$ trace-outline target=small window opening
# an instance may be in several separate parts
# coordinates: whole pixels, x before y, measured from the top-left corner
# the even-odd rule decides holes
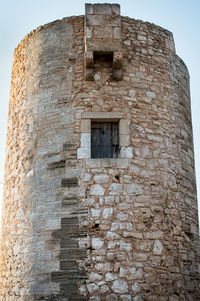
[[[112,78],[113,68],[113,52],[95,52],[93,53],[94,59],[94,72],[95,74],[99,74],[102,77],[106,79],[110,79]]]
[[[118,158],[119,154],[119,123],[117,122],[95,122],[95,121],[91,123],[91,158]]]
[[[101,63],[107,65],[111,65],[112,67],[113,63],[113,52],[95,52],[93,53],[94,57],[94,64],[96,64]]]

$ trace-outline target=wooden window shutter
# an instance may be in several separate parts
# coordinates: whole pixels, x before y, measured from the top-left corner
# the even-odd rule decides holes
[[[92,122],[91,125],[91,158],[117,158],[119,153],[119,126],[118,122]]]

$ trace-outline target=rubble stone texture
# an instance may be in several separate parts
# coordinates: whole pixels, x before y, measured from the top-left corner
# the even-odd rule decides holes
[[[120,16],[119,4],[87,4],[85,16],[71,17],[42,26],[33,31],[22,40],[14,52],[8,123],[4,199],[0,261],[0,301],[56,300],[131,301],[200,301],[200,263],[197,210],[188,71],[182,60],[176,55],[173,37],[170,32],[153,24]],[[120,157],[108,159],[90,159],[91,120],[119,120]],[[101,58],[103,52],[108,52],[112,64],[105,64],[95,59],[95,54]]]

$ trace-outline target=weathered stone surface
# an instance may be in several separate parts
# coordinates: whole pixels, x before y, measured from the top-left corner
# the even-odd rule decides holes
[[[128,291],[128,285],[126,281],[124,280],[116,280],[113,282],[112,289],[115,293],[124,293]]]
[[[104,187],[98,184],[95,184],[91,186],[90,193],[92,195],[104,195],[105,191]]]
[[[112,195],[117,195],[122,193],[122,184],[112,183],[114,184],[111,184],[109,188],[111,196]]]
[[[66,18],[43,26],[32,32],[20,42],[14,53],[8,126],[3,218],[0,258],[0,300],[60,300],[130,301],[156,300],[163,301],[182,300],[199,301],[199,244],[193,155],[188,71],[183,62],[176,56],[172,34],[166,30],[152,24],[120,16],[119,5],[90,5],[86,6],[86,24],[83,16]],[[119,122],[120,158],[91,159],[91,120]],[[109,54],[106,62],[101,56],[103,51]]]
[[[125,189],[128,194],[139,195],[142,193],[142,189],[140,185],[136,184],[125,184]]]
[[[105,208],[103,211],[102,216],[104,219],[108,219],[112,217],[113,213],[113,208]]]
[[[104,244],[104,240],[103,240],[99,238],[92,238],[92,247],[95,249],[101,249],[102,248]]]
[[[94,177],[94,181],[97,183],[101,184],[106,183],[109,181],[109,176],[105,174],[98,174],[100,175],[95,175]]]
[[[153,247],[153,254],[156,255],[161,255],[163,251],[163,246],[161,242],[162,241],[156,240],[155,241]]]

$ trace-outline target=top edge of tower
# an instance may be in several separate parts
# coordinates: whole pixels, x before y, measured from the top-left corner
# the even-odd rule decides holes
[[[15,49],[14,54],[21,46],[22,48],[24,43],[25,43],[32,37],[39,32],[47,29],[51,27],[60,23],[63,23],[72,22],[79,19],[83,22],[85,16],[87,15],[94,14],[98,15],[103,14],[109,14],[109,10],[110,11],[121,18],[121,20],[126,21],[131,20],[134,22],[148,26],[155,29],[155,30],[164,32],[167,35],[173,39],[173,33],[166,29],[160,26],[150,22],[137,19],[127,16],[121,16],[120,13],[120,5],[116,3],[94,3],[96,4],[85,3],[85,15],[72,16],[64,17],[63,19],[59,19],[39,26],[35,29],[29,32],[19,43]]]

